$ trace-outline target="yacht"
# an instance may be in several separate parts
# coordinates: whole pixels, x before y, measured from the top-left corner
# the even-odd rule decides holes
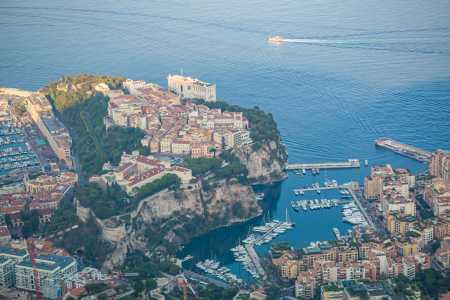
[[[282,37],[277,35],[278,36],[272,36],[268,38],[268,42],[274,44],[280,44],[285,40]]]

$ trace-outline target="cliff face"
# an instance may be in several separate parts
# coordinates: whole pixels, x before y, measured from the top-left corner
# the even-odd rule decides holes
[[[191,185],[178,191],[163,191],[140,202],[139,206],[131,213],[130,224],[125,227],[126,233],[122,239],[109,239],[107,234],[103,234],[103,238],[108,239],[115,247],[102,268],[109,270],[123,263],[128,252],[138,250],[149,253],[174,253],[182,245],[194,237],[205,233],[214,228],[225,226],[257,216],[261,211],[251,187],[239,184],[236,180],[214,182],[214,185],[209,187],[207,192],[203,190],[200,184]],[[112,229],[103,227],[103,231]]]
[[[287,175],[284,170],[287,162],[287,155],[284,148],[278,143],[274,141],[265,144],[255,152],[250,145],[240,150],[235,152],[241,161],[247,168],[249,172],[248,178],[253,182],[260,184],[270,184],[285,179]]]

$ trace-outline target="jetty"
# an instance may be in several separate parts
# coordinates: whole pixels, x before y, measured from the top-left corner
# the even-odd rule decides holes
[[[252,262],[255,267],[256,271],[257,271],[261,278],[265,280],[267,277],[267,276],[264,269],[261,264],[260,259],[254,248],[252,243],[245,245],[245,248]]]
[[[387,149],[393,152],[419,161],[426,162],[430,160],[432,156],[432,153],[423,149],[402,143],[398,141],[388,138],[380,138],[375,140],[375,145],[382,148]]]
[[[369,216],[368,216],[366,211],[365,209],[359,200],[358,196],[355,194],[355,190],[352,188],[348,188],[348,190],[350,193],[354,201],[364,217],[369,225],[375,230],[377,229],[376,227]]]
[[[337,189],[345,190],[349,189],[354,188],[355,183],[353,182],[350,182],[339,185],[337,184],[321,186],[317,183],[310,186],[307,186],[300,188],[293,189],[293,191],[296,195],[301,194],[305,193],[303,192],[316,191],[328,190]],[[356,184],[356,187],[358,187],[358,184]]]
[[[313,163],[299,163],[287,164],[286,169],[287,170],[299,170],[303,169],[307,170],[318,169],[332,169],[353,168],[360,168],[360,161],[357,159],[348,159],[347,161],[343,162],[335,162]]]

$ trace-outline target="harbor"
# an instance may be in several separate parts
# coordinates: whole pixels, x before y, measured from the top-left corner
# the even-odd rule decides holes
[[[423,149],[405,144],[395,140],[388,138],[380,138],[375,141],[375,145],[382,148],[387,149],[403,156],[417,160],[417,161],[426,162],[430,160],[432,153]]]
[[[252,233],[249,235],[242,241],[244,245],[239,242],[237,246],[230,249],[233,254],[235,260],[241,263],[246,271],[250,273],[253,278],[257,280],[266,277],[265,271],[261,265],[259,257],[254,248],[254,246],[259,246],[268,243],[278,236],[293,228],[296,225],[288,220],[286,209],[286,221],[273,220],[260,226],[256,226],[252,228]]]
[[[314,175],[312,170],[292,170],[289,174],[289,178],[281,185],[255,191],[259,194],[263,192],[265,196],[262,203],[266,203],[264,212],[262,216],[251,221],[227,228],[223,228],[196,239],[186,247],[180,255],[184,257],[188,254],[193,254],[196,260],[192,262],[187,261],[184,265],[195,267],[195,261],[215,258],[221,265],[226,267],[246,284],[264,281],[253,261],[263,260],[268,254],[272,246],[278,243],[287,242],[297,249],[305,247],[316,241],[326,241],[344,239],[349,237],[348,232],[355,226],[371,226],[371,221],[366,219],[365,211],[359,209],[358,192],[359,185],[370,168],[352,168],[350,169],[337,169],[323,170]],[[289,221],[296,225],[266,242],[261,243],[262,239],[255,240],[265,234],[257,231],[274,219],[285,221],[286,209],[290,212]],[[391,153],[387,153],[389,159],[396,158],[412,169],[421,167],[422,163]],[[296,206],[298,201],[299,206],[298,211],[294,210],[292,204]],[[206,276],[223,281],[207,273]],[[301,204],[308,206],[306,212]],[[367,156],[372,161],[377,161],[371,156]],[[248,248],[244,240],[251,243]],[[222,251],[223,247],[232,251]],[[257,254],[251,256],[248,251]],[[309,208],[312,200],[313,209]],[[265,270],[267,276],[269,269]]]

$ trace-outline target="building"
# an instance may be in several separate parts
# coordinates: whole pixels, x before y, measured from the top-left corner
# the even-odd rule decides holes
[[[450,216],[450,181],[438,178],[434,178],[431,183],[425,187],[424,195],[424,199],[427,203],[432,209],[435,216],[440,217],[445,217]]]
[[[316,283],[316,279],[313,271],[300,272],[295,282],[295,297],[300,298],[309,299],[313,299],[315,295]]]
[[[83,287],[87,284],[91,282],[99,282],[103,281],[103,282],[111,279],[111,277],[105,274],[94,268],[90,267],[86,267],[81,271],[76,273],[66,278],[65,281],[66,286],[70,289]]]
[[[36,257],[36,263],[33,269],[30,259],[26,259],[18,263],[15,268],[16,286],[17,288],[29,291],[35,291],[37,285],[38,283],[44,297],[51,299],[58,299],[62,295],[61,285],[61,281],[77,272],[77,264],[75,259],[71,257],[63,256],[52,254],[42,254]],[[35,274],[39,274],[36,279]]]
[[[31,117],[36,124],[42,134],[47,140],[50,146],[57,157],[68,166],[72,168],[73,164],[71,154],[71,148],[72,140],[67,130],[63,125],[56,117],[53,113],[52,108],[48,100],[42,95],[38,93],[35,93],[27,98],[27,109]]]
[[[434,255],[434,260],[440,268],[445,270],[450,269],[450,240],[446,240],[441,242],[441,245]]]
[[[410,256],[403,259],[402,260],[402,274],[410,280],[412,280],[415,278],[416,272],[416,263],[413,257]]]
[[[364,182],[364,194],[366,199],[374,199],[381,200],[383,191],[383,182],[384,178],[394,176],[394,171],[390,164],[385,165],[375,166],[371,167],[371,176],[365,177]]]
[[[193,144],[191,150],[191,157],[194,158],[204,157],[208,158],[212,158],[214,155],[213,151],[211,151],[215,146],[211,143],[195,143],[197,144]]]
[[[198,80],[193,78],[179,75],[170,75],[169,73],[168,78],[168,89],[183,98],[196,99],[201,99],[210,102],[216,102],[216,85]]]
[[[25,260],[29,256],[25,250],[17,249],[6,247],[0,247],[0,287],[11,287],[15,285],[15,265]]]
[[[0,225],[0,245],[7,245],[11,239],[11,235],[9,230],[7,226],[6,225],[2,225],[1,227]]]
[[[388,215],[387,220],[387,228],[388,232],[394,235],[405,235],[409,230],[413,228],[414,223],[416,222],[416,218],[413,216],[408,215],[403,217],[399,216],[400,215],[396,213],[392,213]]]
[[[98,179],[105,184],[109,184],[116,183],[124,189],[129,194],[133,194],[140,188],[145,185],[163,177],[165,174],[174,174],[178,176],[182,183],[189,183],[192,178],[192,171],[189,169],[177,166],[171,166],[171,162],[156,159],[152,156],[142,156],[137,153],[129,154],[124,153],[118,166],[113,168],[110,172],[104,174],[98,178],[93,178],[92,180]]]
[[[396,214],[400,217],[409,216],[416,216],[416,205],[414,199],[407,198],[400,194],[393,192],[394,193],[385,194],[383,197],[382,208],[386,218],[387,219],[390,214]]]
[[[429,166],[429,171],[431,176],[445,180],[450,180],[450,154],[448,151],[438,150],[432,155],[431,160]]]
[[[243,145],[247,145],[252,143],[252,140],[250,136],[250,132],[247,130],[237,130],[233,135],[234,141],[234,145],[237,147],[242,147]]]
[[[320,290],[321,290],[321,300],[343,300],[347,299],[345,297],[344,288],[336,286],[335,284],[329,284],[327,285],[323,285]]]
[[[190,155],[191,150],[191,146],[190,142],[178,139],[176,140],[174,140],[171,145],[171,151],[173,154],[180,155]]]
[[[382,183],[383,181],[381,176],[377,175],[372,175],[374,176],[368,176],[364,178],[364,193],[365,199],[371,200],[375,199],[377,200],[381,198],[382,192]]]

